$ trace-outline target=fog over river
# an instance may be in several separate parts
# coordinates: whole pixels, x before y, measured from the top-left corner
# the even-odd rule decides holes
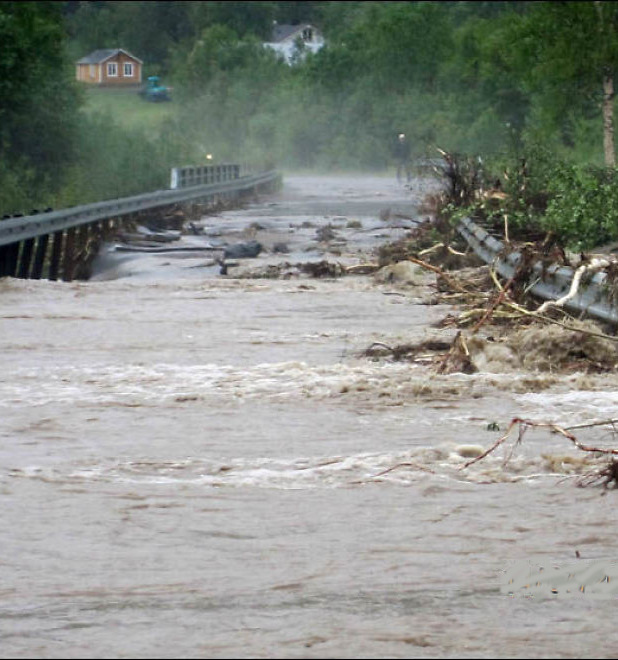
[[[202,218],[180,245],[199,248],[258,239],[266,249],[255,259],[229,260],[225,276],[209,251],[147,254],[104,250],[89,282],[0,280],[0,496],[0,658],[310,658],[615,657],[618,640],[614,591],[596,598],[591,577],[583,590],[510,594],[504,580],[520,562],[575,572],[589,561],[610,571],[616,556],[617,492],[575,487],[572,471],[578,453],[565,439],[540,429],[530,430],[507,467],[501,450],[465,470],[462,445],[491,446],[516,416],[568,425],[617,416],[618,378],[612,375],[542,373],[494,363],[474,374],[438,375],[426,365],[369,359],[360,353],[377,341],[391,346],[432,337],[453,338],[455,330],[433,327],[453,309],[433,302],[435,274],[418,272],[411,283],[377,282],[371,274],[318,279],[294,274],[293,264],[325,260],[348,265],[375,260],[372,249],[404,235],[430,182],[416,181],[408,190],[387,177],[285,177],[283,191],[260,198],[246,208]],[[258,278],[269,264],[290,263],[289,278]],[[583,440],[599,441],[598,429],[582,430]]]

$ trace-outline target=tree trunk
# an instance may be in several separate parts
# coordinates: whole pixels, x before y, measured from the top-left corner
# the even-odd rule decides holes
[[[605,165],[612,168],[616,168],[616,161],[614,141],[614,122],[613,118],[614,82],[614,67],[605,65],[603,72],[603,100],[602,104],[603,126],[603,134]],[[595,4],[598,14],[601,45],[609,43],[609,38],[605,23],[603,9],[603,3],[599,0],[595,0]]]
[[[605,71],[603,78],[603,126],[605,165],[612,168],[616,168],[616,161],[614,141],[614,120],[613,115],[614,85],[613,74],[609,71]]]

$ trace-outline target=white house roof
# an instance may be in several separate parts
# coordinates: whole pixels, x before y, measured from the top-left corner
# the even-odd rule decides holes
[[[293,64],[296,58],[303,58],[307,52],[315,53],[321,49],[324,45],[324,40],[318,29],[308,23],[295,25],[284,25],[274,24],[271,41],[263,44],[264,46],[273,50],[279,54],[289,64]],[[301,46],[299,51],[298,44],[300,40]]]
[[[77,64],[96,64],[104,62],[120,53],[122,53],[142,64],[143,64],[142,60],[134,56],[124,49],[98,49],[77,61]]]
[[[313,26],[309,24],[299,24],[295,25],[277,24],[273,27],[273,31],[271,37],[271,43],[279,43],[288,39],[308,28],[315,30]]]

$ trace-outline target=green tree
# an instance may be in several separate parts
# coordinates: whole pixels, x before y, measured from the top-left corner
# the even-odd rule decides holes
[[[357,4],[352,2],[341,3],[323,2],[317,2],[302,0],[293,1],[274,2],[275,8],[275,18],[279,24],[317,23],[321,22],[323,15],[323,7],[326,5]]]
[[[73,81],[73,70],[68,64],[64,49],[64,34],[60,2],[1,2],[0,7],[0,120],[0,145],[3,158],[12,166],[20,163],[34,173],[39,181],[54,177],[72,156],[80,97]]]
[[[360,65],[372,79],[377,93],[388,92],[404,92],[413,87],[437,92],[436,85],[439,68],[450,48],[452,32],[447,13],[440,3],[423,2],[415,3],[392,2],[378,3],[368,2],[365,10],[343,39],[346,48],[351,50]]]
[[[199,2],[192,2],[191,20],[196,29],[198,35],[208,28],[216,24],[223,25],[237,34],[241,39],[249,35],[257,36],[264,40],[269,38],[276,11],[276,3],[265,1],[229,1]]]
[[[512,65],[538,114],[561,131],[563,140],[569,141],[569,130],[576,117],[595,115],[603,119],[604,155],[606,165],[612,167],[616,165],[613,132],[613,111],[614,79],[618,64],[618,3],[610,2],[532,2],[529,11],[512,21],[510,27],[502,33],[504,38],[503,49],[508,54]]]
[[[224,74],[227,84],[231,84],[234,78],[243,79],[245,72],[261,72],[258,77],[261,78],[265,70],[273,71],[277,68],[277,59],[272,51],[265,49],[259,39],[250,35],[241,40],[235,31],[225,25],[215,24],[203,30],[199,39],[191,42],[188,51],[179,49],[174,60],[175,79],[179,87],[179,93],[185,98],[198,96],[207,92],[210,84],[220,80]]]
[[[144,61],[147,67],[151,69],[164,69],[170,53],[181,41],[195,36],[195,28],[193,20],[193,5],[198,3],[179,1],[137,1],[129,0],[121,2],[78,2],[76,7],[65,8],[65,20],[70,40],[70,50],[73,58],[77,59],[96,49],[105,48],[124,48]]]

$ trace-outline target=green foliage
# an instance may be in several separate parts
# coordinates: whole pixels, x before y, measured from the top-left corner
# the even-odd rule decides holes
[[[272,52],[264,48],[259,41],[252,37],[241,41],[235,32],[227,26],[215,24],[203,31],[199,39],[192,43],[191,48],[186,52],[180,51],[176,58],[176,81],[179,96],[184,99],[197,96],[222,74],[244,76],[248,70],[261,76],[268,75],[268,69],[276,69],[276,58]]]
[[[74,145],[74,131],[80,99],[76,88],[69,77],[62,39],[62,22],[58,4],[53,2],[1,2],[0,7],[0,108],[0,147],[7,162],[18,161],[40,180],[59,171],[71,156]]]
[[[502,47],[512,78],[517,81],[517,89],[525,97],[528,109],[524,116],[527,130],[537,129],[556,143],[558,148],[578,149],[576,128],[582,119],[596,118],[601,122],[600,104],[603,93],[602,81],[606,74],[614,75],[618,66],[618,4],[611,2],[531,2],[529,12],[515,16],[500,30],[503,40]],[[600,152],[602,142],[597,145]]]
[[[573,165],[566,165],[556,171],[548,186],[549,199],[546,211],[542,219],[542,226],[560,236],[565,245],[576,250],[588,249],[600,244],[618,239],[618,171],[606,168],[578,167]]]
[[[108,114],[92,114],[81,118],[79,136],[80,150],[73,162],[64,172],[64,184],[47,202],[56,208],[138,194],[144,192],[167,188],[169,184],[170,159],[163,142],[153,141],[139,129],[129,129],[118,126]]]
[[[102,48],[123,48],[146,62],[147,67],[159,68],[165,64],[170,51],[181,39],[190,38],[195,34],[192,19],[192,2],[138,1],[129,0],[121,2],[78,2],[77,8],[67,7],[65,22],[70,41],[70,50],[73,60],[79,59],[94,50]]]
[[[213,25],[224,25],[242,38],[249,36],[255,36],[265,40],[269,38],[273,22],[276,17],[278,3],[259,1],[229,1],[201,2],[193,2],[191,10],[191,22],[197,27],[196,34],[199,34]]]
[[[15,213],[46,205],[47,200],[42,196],[33,196],[32,191],[40,190],[40,185],[37,185],[35,173],[24,162],[19,162],[0,160],[0,217],[6,214],[11,215]]]
[[[438,147],[452,153],[482,154],[485,162],[493,164],[510,196],[503,209],[514,224],[539,223],[558,232],[563,217],[565,236],[581,245],[614,236],[612,175],[581,166],[602,164],[601,78],[618,65],[618,3],[570,2],[100,2],[0,2],[0,202],[22,204],[20,180],[32,188],[30,198],[76,203],[165,186],[170,165],[203,162],[207,153],[218,160],[276,164],[285,169],[305,168],[387,171],[394,166],[391,148],[396,133],[407,133],[414,157],[436,157]],[[163,105],[135,103],[129,95],[86,94],[86,113],[78,114],[82,98],[69,78],[75,74],[66,65],[65,42],[74,60],[97,48],[123,47],[145,61],[147,73],[160,72],[173,87],[174,102]],[[274,22],[312,22],[326,35],[326,46],[316,54],[306,53],[290,67],[264,46]],[[598,220],[585,221],[588,212]]]
[[[441,212],[454,223],[466,216],[494,220],[500,225],[507,216],[512,238],[522,232],[527,237],[531,230],[544,234],[551,233],[563,246],[573,250],[586,250],[607,242],[618,240],[618,170],[604,167],[572,164],[562,159],[544,145],[529,141],[521,151],[486,163],[483,188],[488,189],[499,178],[507,198],[500,201],[482,198],[463,206],[452,203],[446,206]],[[462,168],[462,178],[466,173]]]
[[[451,31],[447,14],[441,3],[367,3],[367,9],[346,35],[347,46],[371,79],[377,93],[386,92],[404,92],[412,86],[421,90],[434,90],[440,66],[450,48]]]
[[[273,21],[286,22],[313,20],[320,12],[320,6],[330,3],[312,2],[225,1],[142,1],[126,0],[122,2],[113,1],[66,3],[54,3],[65,6],[66,26],[69,33],[72,57],[77,59],[98,48],[124,48],[144,61],[149,71],[168,74],[177,48],[190,47],[194,41],[200,39],[204,31],[216,25],[225,26],[241,38],[254,36],[264,41],[270,37]]]

